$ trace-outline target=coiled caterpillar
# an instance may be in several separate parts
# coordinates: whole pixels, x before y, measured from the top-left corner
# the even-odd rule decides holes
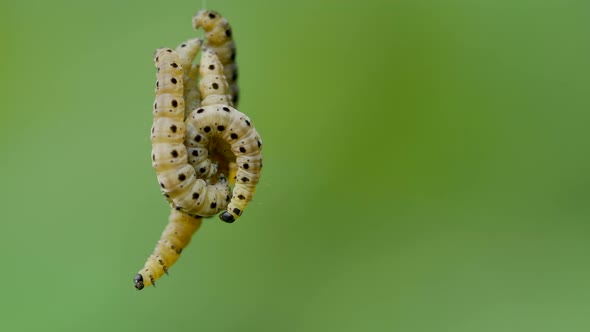
[[[212,140],[212,146],[221,157],[219,165],[225,165],[222,160],[236,160],[237,167],[236,182],[231,200],[226,211],[220,215],[221,219],[227,222],[232,222],[239,217],[252,198],[258,182],[262,165],[262,140],[248,117],[234,108],[226,104],[230,96],[227,87],[227,82],[223,74],[223,67],[215,52],[207,48],[201,58],[200,71],[202,78],[200,84],[201,95],[204,98],[199,109],[195,111],[186,119],[187,141],[188,146],[198,146],[197,138],[210,133],[210,140],[217,138],[217,140]]]
[[[224,176],[220,175],[217,182],[212,185],[207,184],[205,180],[197,178],[195,170],[188,162],[187,148],[184,144],[185,136],[183,85],[183,70],[178,55],[170,49],[160,49],[156,52],[155,63],[158,68],[156,87],[156,101],[154,105],[154,121],[151,138],[152,144],[152,165],[156,171],[159,183],[164,194],[175,207],[195,215],[210,216],[215,214],[225,207],[229,199],[229,185]],[[216,173],[215,165],[209,167],[210,174]]]
[[[230,94],[232,97],[232,106],[237,105],[239,94],[239,89],[237,83],[238,69],[235,61],[236,55],[236,46],[234,41],[231,27],[227,19],[223,17],[217,12],[209,10],[200,10],[193,18],[193,25],[195,29],[203,28],[206,33],[207,42],[206,47],[214,51],[217,55],[224,68],[224,73],[230,88]]]
[[[219,138],[229,143],[230,149],[225,151],[233,153],[237,158],[237,165],[236,184],[227,210],[220,215],[221,219],[227,222],[232,222],[240,216],[254,194],[259,179],[262,166],[262,156],[261,152],[262,142],[258,133],[251,123],[249,117],[230,106],[218,104],[217,105],[203,106],[192,113],[187,120],[187,129],[191,124],[197,137],[212,133],[211,138]],[[189,138],[189,145],[197,144],[196,140]]]

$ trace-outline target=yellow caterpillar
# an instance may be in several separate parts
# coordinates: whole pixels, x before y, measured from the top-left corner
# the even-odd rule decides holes
[[[230,106],[218,104],[217,105],[203,106],[192,113],[187,120],[187,129],[191,124],[196,134],[195,137],[210,135],[210,139],[217,138],[229,143],[229,148],[224,149],[228,154],[230,150],[236,157],[237,166],[236,183],[227,210],[220,215],[221,219],[227,222],[232,222],[240,216],[254,194],[259,179],[262,166],[262,155],[261,150],[262,142],[258,133],[251,123],[249,117]],[[189,145],[198,145],[197,141],[189,137]],[[217,142],[223,148],[223,142]]]
[[[156,54],[155,61],[158,70],[156,88],[156,101],[154,105],[154,121],[151,138],[152,144],[152,164],[157,174],[161,189],[166,197],[177,209],[186,211],[194,215],[207,216],[212,216],[225,207],[229,200],[229,185],[222,173],[214,184],[208,184],[202,179],[197,178],[195,170],[188,162],[187,148],[184,144],[185,135],[183,86],[183,71],[178,55],[170,49],[159,49]]]
[[[228,209],[220,215],[221,219],[227,222],[234,222],[242,213],[254,194],[260,175],[262,164],[262,140],[248,117],[234,108],[228,105],[229,93],[227,89],[227,82],[223,73],[223,67],[214,51],[206,49],[201,57],[200,70],[201,77],[200,88],[203,99],[200,108],[192,112],[186,120],[187,139],[186,143],[189,148],[198,148],[206,159],[208,151],[214,150],[219,159],[219,165],[224,170],[228,168],[227,160],[235,160],[237,165],[236,183]],[[209,145],[208,149],[203,147]]]
[[[155,248],[153,253],[148,259],[144,266],[134,278],[134,282],[136,289],[141,290],[146,286],[155,285],[155,281],[165,273],[167,273],[168,268],[174,264],[182,251],[189,243],[193,234],[201,227],[202,219],[197,217],[193,217],[178,211],[173,210],[170,215],[169,222]]]
[[[206,33],[207,42],[206,47],[212,50],[216,53],[224,68],[224,73],[230,88],[230,94],[232,97],[232,106],[237,104],[239,96],[239,89],[237,83],[238,69],[235,61],[236,55],[236,48],[231,27],[228,21],[217,12],[209,10],[201,10],[193,17],[193,25],[195,29],[203,28]]]
[[[182,159],[186,160],[186,148],[183,143],[185,127],[184,120],[184,103],[189,102],[199,104],[199,98],[196,81],[193,85],[198,94],[186,99],[187,91],[183,86],[184,78],[191,76],[184,69],[183,65],[191,69],[192,58],[196,55],[195,48],[200,47],[200,42],[191,44],[192,51],[188,47],[186,52],[181,51],[181,56],[169,49],[160,49],[156,51],[155,62],[158,69],[156,88],[156,101],[154,105],[154,125],[152,129],[152,163],[157,172],[165,171],[174,173],[177,168],[184,169]],[[190,215],[180,211],[180,206],[171,208],[169,222],[153,252],[147,260],[144,266],[134,278],[134,284],[136,289],[140,290],[149,285],[155,285],[155,281],[165,273],[175,263],[183,249],[188,245],[192,236],[198,229],[202,222],[202,217],[195,215]],[[192,198],[197,198],[191,206],[192,211],[198,206],[201,214],[209,216],[214,214],[226,206],[230,199],[227,181],[221,173],[217,178],[217,184],[213,186],[207,186],[204,180],[195,181],[194,187],[204,189],[193,194]],[[158,174],[162,191],[174,207],[174,200],[169,196],[176,191],[166,190],[166,183],[175,181],[168,181],[165,176]],[[221,203],[217,208],[215,199],[211,203],[211,197],[218,199]],[[219,199],[224,195],[224,200]],[[178,78],[182,74],[183,78]]]

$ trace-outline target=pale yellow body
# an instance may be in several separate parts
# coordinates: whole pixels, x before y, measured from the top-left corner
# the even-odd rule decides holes
[[[201,57],[200,66],[201,81],[199,85],[202,98],[201,107],[190,114],[186,120],[186,127],[187,133],[185,143],[190,151],[196,148],[204,159],[208,157],[208,151],[214,150],[222,161],[230,159],[236,162],[228,166],[230,172],[235,172],[233,168],[237,165],[236,184],[227,210],[235,221],[242,213],[254,194],[260,175],[262,164],[262,140],[248,117],[231,106],[230,94],[223,67],[216,53],[209,49],[205,49]]]
[[[170,215],[168,224],[162,234],[153,252],[149,257],[144,266],[139,272],[142,277],[143,286],[148,286],[153,285],[155,281],[165,273],[167,273],[168,268],[174,264],[182,251],[189,243],[193,235],[200,227],[202,222],[202,218],[193,217],[181,212],[173,210]]]
[[[224,68],[224,75],[229,85],[229,93],[232,97],[232,104],[237,105],[239,94],[239,89],[237,83],[238,68],[235,61],[236,55],[236,46],[233,37],[233,33],[229,22],[217,12],[209,10],[201,10],[193,17],[193,26],[197,29],[202,28],[206,33],[206,47],[214,51],[217,55]]]
[[[230,106],[221,104],[203,106],[192,113],[186,120],[187,132],[192,132],[197,137],[206,136],[211,140],[220,140],[229,144],[228,149],[235,158],[237,166],[236,183],[227,210],[235,221],[241,215],[254,194],[259,179],[262,166],[262,142],[260,136],[247,116]],[[191,136],[187,136],[187,144],[190,148],[201,143],[197,142]],[[229,154],[226,152],[218,151],[218,153]]]

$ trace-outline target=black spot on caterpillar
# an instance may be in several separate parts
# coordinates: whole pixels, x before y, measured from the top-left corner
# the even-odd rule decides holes
[[[206,33],[206,47],[215,52],[224,68],[224,76],[226,77],[229,87],[229,94],[231,97],[231,103],[226,103],[231,106],[237,106],[239,90],[237,83],[238,71],[237,65],[235,61],[236,53],[236,46],[233,37],[232,29],[228,21],[217,12],[208,10],[200,10],[193,18],[193,26],[197,29],[202,28]]]
[[[183,249],[189,244],[192,236],[200,227],[203,219],[199,217],[193,217],[178,211],[172,208],[169,218],[169,222],[155,248],[143,267],[134,278],[134,282],[136,289],[141,290],[146,286],[155,285],[155,281],[163,275],[175,263]]]

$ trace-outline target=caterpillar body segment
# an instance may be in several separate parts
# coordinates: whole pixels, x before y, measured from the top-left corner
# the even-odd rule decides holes
[[[239,90],[237,83],[238,70],[235,62],[236,54],[236,46],[234,41],[231,27],[228,21],[217,12],[208,10],[200,10],[193,18],[193,25],[195,29],[201,28],[205,31],[207,41],[206,46],[216,53],[224,67],[224,75],[227,79],[232,100],[233,105],[237,105]]]
[[[200,94],[198,88],[198,65],[193,65],[193,62],[203,43],[203,38],[194,38],[186,41],[179,45],[175,50],[179,57],[180,63],[183,68],[183,72],[185,109],[185,118],[193,110],[199,107],[200,103]]]
[[[188,152],[188,160],[195,170],[197,174],[197,177],[204,179],[208,179],[214,176],[217,172],[218,168],[218,164],[211,161],[210,156],[210,146],[213,144],[207,135],[203,135],[197,131],[193,124],[189,122],[186,123],[187,132],[185,144]]]
[[[206,216],[214,215],[226,207],[230,189],[225,177],[220,176],[215,184],[208,184],[204,179],[199,179],[193,166],[188,163],[187,149],[184,144],[186,128],[184,121],[183,76],[183,70],[178,55],[170,49],[161,49],[156,52],[155,63],[158,68],[156,90],[156,101],[154,105],[154,120],[151,137],[152,145],[152,164],[156,172],[161,189],[167,199],[177,208],[193,215]]]
[[[232,97],[231,99],[233,106],[237,106],[238,101],[239,97],[239,87],[237,82],[238,76],[238,69],[237,64],[235,61],[236,50],[234,42],[232,40],[231,45],[225,45],[217,47],[209,44],[207,44],[207,48],[214,52],[218,55],[220,61],[224,67],[224,76],[226,77],[229,87],[229,93]]]
[[[155,248],[143,267],[134,278],[134,282],[136,289],[141,290],[146,286],[155,285],[155,281],[163,275],[176,261],[179,257],[182,251],[189,243],[194,233],[200,228],[202,221],[201,217],[194,217],[172,209],[169,218],[169,222]]]
[[[217,54],[211,50],[207,49],[202,52],[199,71],[201,79],[199,85],[200,92],[202,97],[201,105],[205,106],[217,104],[221,104],[233,106],[233,104],[228,85],[224,72],[223,66],[219,60]]]
[[[226,211],[220,215],[221,219],[227,222],[233,222],[240,216],[252,198],[259,180],[262,166],[262,140],[248,117],[231,106],[219,104],[215,105],[202,106],[191,114],[186,120],[187,127],[192,126],[195,131],[195,137],[206,137],[209,143],[217,141],[215,153],[219,155],[223,161],[235,160],[237,165],[236,183]],[[188,144],[194,146],[199,143],[189,137]]]

